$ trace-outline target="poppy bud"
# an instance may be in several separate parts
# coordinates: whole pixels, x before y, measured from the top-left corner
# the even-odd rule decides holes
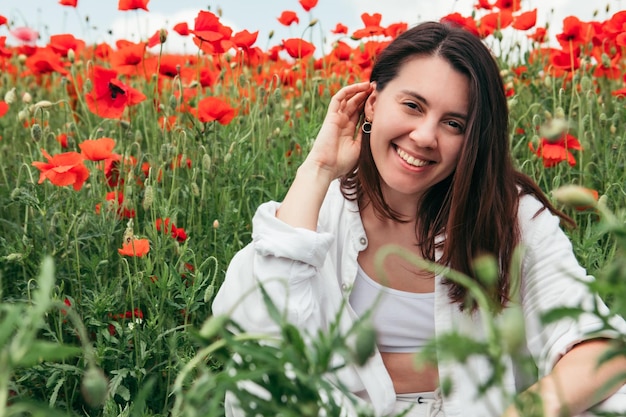
[[[211,159],[210,155],[206,154],[204,154],[202,158],[202,166],[205,171],[210,171],[212,162]]]
[[[552,191],[552,194],[556,200],[565,205],[576,207],[594,207],[597,203],[594,197],[590,191],[584,187],[576,185],[566,185],[560,187],[557,189]]]
[[[70,63],[74,63],[75,61],[75,52],[71,47],[67,52],[67,57]]]
[[[30,103],[32,101],[32,97],[30,93],[26,92],[24,92],[21,98],[22,102],[26,103]]]
[[[494,285],[498,278],[498,264],[495,257],[489,254],[481,255],[474,259],[472,266],[477,278],[481,281],[480,282],[488,286]]]
[[[4,97],[4,101],[8,104],[11,104],[15,102],[16,100],[16,95],[15,88],[13,88],[11,89],[5,93]]]
[[[162,28],[162,29],[159,30],[159,40],[161,44],[165,43],[166,42],[168,33],[167,30],[166,30]]]
[[[81,391],[85,400],[90,406],[95,408],[100,407],[105,403],[108,391],[108,380],[104,374],[103,371],[95,367],[89,367],[83,377],[81,385]]]
[[[206,339],[210,339],[217,335],[218,332],[224,328],[228,321],[228,315],[216,315],[218,316],[213,316],[204,322],[199,332],[200,336]]]
[[[214,220],[212,225],[213,229],[218,229],[220,225],[218,220],[216,219]]]
[[[148,210],[152,205],[154,198],[154,191],[152,186],[151,185],[147,185],[144,192],[144,196],[142,204],[142,206],[144,210]]]
[[[502,314],[502,320],[500,329],[501,339],[507,352],[512,353],[516,352],[523,344],[525,340],[525,326],[524,317],[521,309],[518,305],[514,305],[505,309]]]
[[[374,354],[376,346],[376,332],[370,321],[363,321],[357,329],[356,341],[352,355],[355,362],[358,366],[364,365],[370,357]]]
[[[31,136],[33,140],[37,142],[41,140],[42,138],[43,132],[41,126],[36,123],[32,125],[31,130]]]

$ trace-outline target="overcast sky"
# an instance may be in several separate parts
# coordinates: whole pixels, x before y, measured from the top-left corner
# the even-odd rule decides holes
[[[221,8],[223,23],[229,25],[235,32],[245,29],[251,32],[260,31],[256,45],[264,49],[290,37],[302,37],[320,45],[324,35],[328,36],[338,22],[346,25],[350,32],[362,27],[361,13],[382,13],[382,26],[398,22],[405,22],[411,25],[424,20],[436,20],[445,15],[455,11],[468,16],[477,0],[319,0],[318,4],[309,14],[304,11],[297,0],[151,0],[148,5],[149,11],[117,11],[118,0],[79,0],[77,8],[58,5],[58,0],[0,0],[0,15],[7,17],[14,27],[27,26],[39,31],[41,39],[39,44],[45,44],[51,34],[71,33],[89,43],[106,42],[112,43],[117,39],[123,38],[134,41],[145,40],[160,28],[168,28],[170,35],[165,47],[168,52],[184,51],[189,53],[198,49],[185,44],[185,40],[170,29],[178,22],[187,22],[191,28],[199,10],[210,10],[215,13]],[[538,20],[540,25],[550,21],[552,28],[552,36],[561,30],[563,17],[574,15],[585,21],[594,19],[603,20],[626,7],[626,0],[522,0],[523,10],[538,9]],[[285,9],[297,12],[301,24],[286,28],[276,20]],[[7,35],[7,44],[16,44],[4,25],[0,30],[0,36]],[[309,21],[314,18],[319,19],[319,24],[302,35]],[[269,34],[273,29],[274,37],[268,40]],[[606,12],[607,5],[611,9]]]

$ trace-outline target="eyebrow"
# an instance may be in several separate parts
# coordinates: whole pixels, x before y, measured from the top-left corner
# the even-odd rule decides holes
[[[407,90],[401,90],[401,93],[412,97],[419,101],[424,103],[424,104],[428,105],[428,100],[419,94],[413,91]],[[447,114],[453,117],[461,118],[462,119],[467,120],[468,118],[467,114],[454,112],[448,112]]]

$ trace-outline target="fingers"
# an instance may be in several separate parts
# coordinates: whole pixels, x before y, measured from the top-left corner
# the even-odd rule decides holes
[[[362,82],[360,83],[352,84],[342,88],[333,96],[329,105],[328,111],[346,114],[348,117],[352,117],[356,113],[360,113],[365,102],[371,91],[372,87],[369,82]]]

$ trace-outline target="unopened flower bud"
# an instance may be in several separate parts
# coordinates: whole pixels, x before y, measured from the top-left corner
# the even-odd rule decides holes
[[[357,330],[357,331],[354,349],[352,352],[352,356],[356,364],[360,366],[364,365],[370,357],[374,354],[376,347],[376,331],[370,321],[363,321]]]
[[[587,188],[580,186],[571,184],[562,186],[557,189],[552,191],[552,194],[556,200],[563,204],[574,207],[593,207],[597,203],[592,193]]]
[[[15,88],[13,88],[11,89],[5,93],[4,97],[4,101],[8,104],[11,104],[15,102],[17,97],[16,96]]]
[[[514,353],[524,344],[525,338],[525,325],[523,313],[519,305],[512,305],[504,310],[502,314],[502,320],[500,330],[502,341],[507,352]]]
[[[474,259],[472,266],[475,274],[479,281],[484,284],[489,286],[494,285],[497,281],[499,273],[498,272],[498,264],[495,257],[489,254],[485,254],[479,256]]]
[[[18,111],[18,116],[17,116],[19,121],[25,121],[30,116],[30,112],[26,109],[25,109]]]
[[[71,47],[67,52],[67,57],[70,63],[74,63],[75,61],[75,52]]]
[[[32,125],[31,130],[31,136],[33,140],[37,142],[41,140],[43,135],[43,132],[41,126],[36,123]]]
[[[218,229],[220,225],[219,222],[220,221],[216,219],[214,220],[212,225],[213,229]]]
[[[105,403],[108,392],[108,380],[101,369],[94,367],[89,367],[83,377],[81,384],[81,392],[86,402],[91,406],[95,408],[100,407]]]
[[[308,27],[312,27],[316,25],[318,23],[319,19],[316,18],[312,20],[311,21],[308,25]]]
[[[152,186],[151,185],[147,185],[144,191],[144,197],[142,202],[142,206],[144,210],[147,210],[152,206],[154,198],[154,190]]]
[[[161,44],[165,43],[167,39],[168,33],[166,29],[162,28],[161,28],[159,32],[159,40]]]
[[[210,171],[212,162],[211,159],[210,155],[206,154],[204,154],[202,158],[202,166],[205,171]]]
[[[548,140],[558,140],[569,128],[569,123],[565,118],[561,117],[556,117],[551,119],[540,127],[540,134]]]
[[[26,92],[24,92],[21,98],[22,102],[26,103],[30,103],[32,101],[32,97],[30,93]]]

